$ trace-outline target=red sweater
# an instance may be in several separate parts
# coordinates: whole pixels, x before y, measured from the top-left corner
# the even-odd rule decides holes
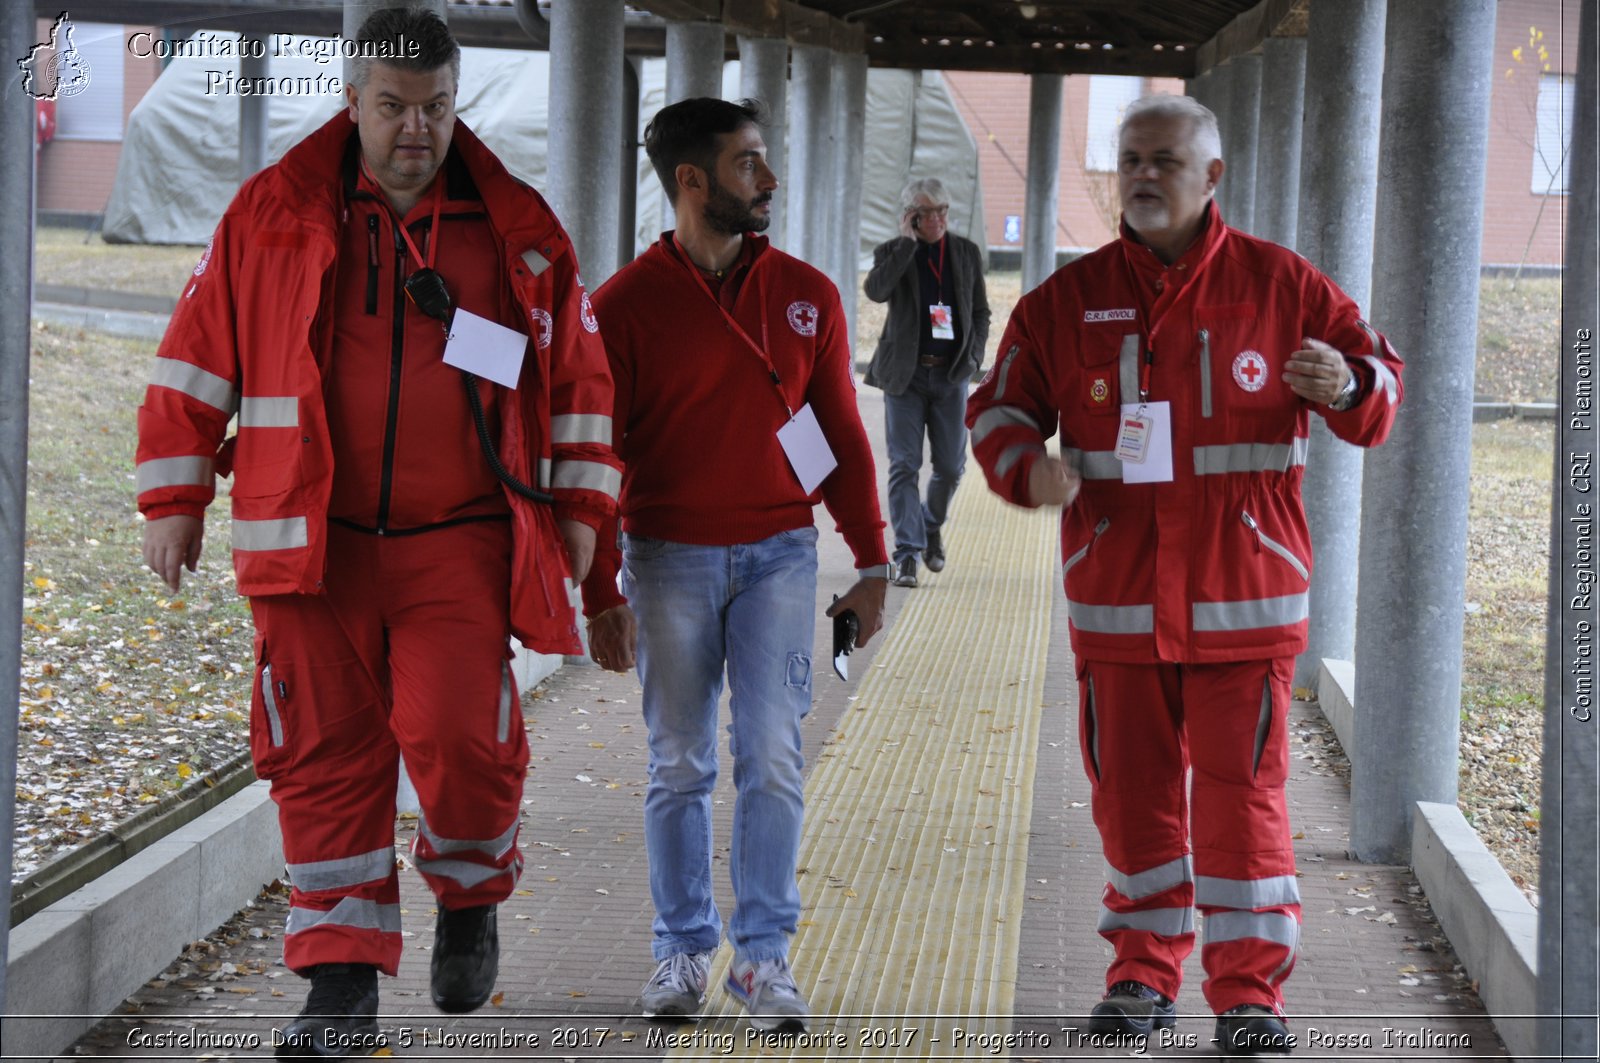
[[[872,452],[857,407],[843,310],[832,282],[811,266],[768,246],[765,238],[746,233],[754,257],[733,304],[732,316],[750,339],[764,346],[781,381],[781,397],[759,352],[739,334],[668,234],[594,293],[594,304],[615,382],[614,432],[625,469],[619,506],[622,529],[633,534],[707,546],[747,543],[812,524],[812,506],[824,502],[860,567],[886,563]],[[804,493],[776,436],[788,417],[784,402],[796,411],[809,402],[839,464],[812,495]],[[612,528],[599,530],[595,561],[583,588],[586,615],[592,616],[625,601],[615,586],[621,559]]]

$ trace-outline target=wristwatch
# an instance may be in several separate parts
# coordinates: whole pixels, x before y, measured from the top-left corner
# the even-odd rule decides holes
[[[894,570],[892,563],[886,562],[856,570],[859,579],[876,578],[888,580],[893,578]]]
[[[1337,412],[1344,412],[1354,405],[1359,388],[1359,382],[1353,370],[1334,402],[1329,403],[1329,408]]]

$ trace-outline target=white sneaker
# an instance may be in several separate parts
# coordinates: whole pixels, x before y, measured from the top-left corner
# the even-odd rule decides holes
[[[726,988],[745,1008],[750,1015],[752,1025],[759,1030],[798,1033],[805,1031],[810,1012],[808,1003],[798,990],[786,959],[776,958],[753,963],[737,957],[730,967]]]
[[[676,1018],[693,1016],[704,1000],[713,952],[698,953],[677,953],[659,962],[654,974],[641,991],[640,999],[643,1015],[647,1018]]]

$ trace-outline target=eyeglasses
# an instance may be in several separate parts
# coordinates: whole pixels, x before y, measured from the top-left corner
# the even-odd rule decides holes
[[[934,207],[923,207],[915,208],[915,213],[924,217],[947,217],[949,210],[948,204]]]

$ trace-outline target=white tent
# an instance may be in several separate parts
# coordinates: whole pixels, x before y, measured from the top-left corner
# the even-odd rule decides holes
[[[113,191],[105,212],[103,235],[110,242],[204,244],[238,186],[238,96],[219,90],[238,74],[238,59],[211,57],[175,58],[130,115]],[[977,148],[939,73],[872,69],[869,75],[860,254],[869,263],[872,247],[896,234],[900,188],[913,176],[939,176],[952,196],[951,230],[984,245]],[[548,54],[543,52],[464,48],[457,112],[519,177],[538,188],[546,185]],[[268,76],[287,91],[270,96],[267,159],[275,160],[342,106],[341,97],[291,90],[338,74],[338,63],[322,64],[307,57],[275,55],[268,60]],[[643,151],[638,152],[637,251],[649,245],[667,225],[664,196]],[[665,60],[649,59],[640,64],[640,131],[664,100]],[[739,71],[736,61],[725,66],[723,95],[738,97]]]

